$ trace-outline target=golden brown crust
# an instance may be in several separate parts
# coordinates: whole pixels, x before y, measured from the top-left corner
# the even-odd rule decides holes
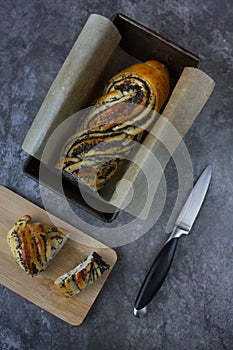
[[[105,271],[107,271],[111,266],[105,262],[100,255],[95,252],[93,252],[79,264],[69,271],[63,275],[59,277],[53,284],[67,297],[71,297],[77,294],[89,285],[93,284],[97,279],[103,275]]]
[[[157,98],[155,110],[158,112],[164,104],[169,94],[170,89],[169,84],[169,73],[167,69],[161,62],[153,60],[149,60],[144,63],[139,63],[131,66],[123,70],[112,78],[109,82],[105,88],[106,93],[107,92],[112,81],[116,81],[119,77],[125,74],[126,75],[130,74],[131,75],[135,75],[146,81],[150,86],[151,89]]]
[[[87,116],[83,124],[83,131],[79,131],[70,138],[66,143],[63,149],[60,162],[57,164],[57,168],[63,169],[64,174],[68,174],[75,179],[81,179],[88,185],[97,190],[101,189],[114,174],[119,166],[134,147],[136,142],[140,141],[144,131],[148,129],[155,119],[157,113],[163,106],[169,94],[169,75],[168,71],[164,65],[157,61],[150,60],[143,63],[139,63],[125,69],[113,77],[107,84],[104,90],[104,95],[96,100],[96,105]]]
[[[40,272],[44,271],[50,261],[67,239],[68,235],[67,235],[59,229],[52,225],[44,225],[40,223],[31,223],[32,218],[28,215],[25,215],[17,220],[11,230],[7,234],[7,240],[12,252],[13,256],[18,264],[27,274],[32,276],[36,275]]]

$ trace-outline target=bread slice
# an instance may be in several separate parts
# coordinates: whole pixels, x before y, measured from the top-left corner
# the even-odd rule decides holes
[[[71,297],[77,294],[89,285],[93,284],[97,279],[103,275],[105,271],[109,269],[110,267],[102,258],[100,255],[93,251],[90,255],[69,271],[58,278],[54,283],[57,288],[67,297]]]
[[[69,235],[53,225],[47,225],[39,223],[31,223],[32,219],[29,215],[25,215],[17,220],[11,230],[7,234],[7,240],[13,255],[16,261],[26,274],[34,276],[45,270],[48,265],[65,243]]]

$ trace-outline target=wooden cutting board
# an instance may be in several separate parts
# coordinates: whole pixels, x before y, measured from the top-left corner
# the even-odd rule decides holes
[[[80,325],[84,320],[91,307],[102,288],[117,259],[116,252],[88,235],[66,223],[53,215],[49,214],[44,210],[18,195],[2,186],[0,186],[0,283],[35,304],[72,325]],[[6,234],[13,225],[16,219],[26,214],[31,215],[33,222],[51,223],[66,230],[71,233],[69,239],[44,272],[37,276],[33,277],[26,275],[15,261],[12,255],[6,239]],[[77,295],[71,298],[66,297],[55,287],[53,283],[58,276],[64,273],[77,264],[85,257],[89,255],[93,250],[99,253],[110,266],[110,270],[103,275],[100,279]]]

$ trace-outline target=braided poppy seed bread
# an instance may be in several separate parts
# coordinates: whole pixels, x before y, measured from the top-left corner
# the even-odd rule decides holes
[[[58,228],[52,225],[37,223],[31,223],[32,219],[29,215],[25,215],[17,220],[11,230],[7,234],[7,240],[13,256],[18,264],[24,271],[28,275],[34,276],[45,270],[50,262],[66,242],[69,235]]]
[[[59,290],[67,297],[71,297],[77,294],[88,286],[91,285],[101,277],[110,267],[110,265],[106,263],[98,253],[93,252],[76,266],[64,274],[57,278],[54,283],[58,290]]]
[[[68,174],[75,180],[81,180],[90,187],[96,190],[102,189],[110,178],[113,176],[124,159],[135,147],[135,143],[141,140],[144,130],[148,130],[155,119],[156,115],[164,104],[169,94],[169,73],[165,66],[159,62],[151,60],[144,63],[139,63],[125,69],[116,75],[109,81],[105,87],[103,96],[96,100],[95,104],[85,119],[82,126],[82,131],[77,132],[69,138],[64,146],[59,163],[57,165],[58,168],[62,169],[64,174]]]

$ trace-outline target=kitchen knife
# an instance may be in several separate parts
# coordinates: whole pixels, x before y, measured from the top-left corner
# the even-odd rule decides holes
[[[205,197],[209,186],[212,172],[212,166],[208,165],[198,179],[186,201],[176,221],[175,226],[167,241],[166,241],[147,274],[137,296],[134,307],[134,315],[137,317],[144,317],[147,312],[147,306],[148,304],[159,290],[164,281],[164,280],[168,273],[172,263],[178,241],[181,235],[185,235],[189,234],[195,220],[203,203]]]

